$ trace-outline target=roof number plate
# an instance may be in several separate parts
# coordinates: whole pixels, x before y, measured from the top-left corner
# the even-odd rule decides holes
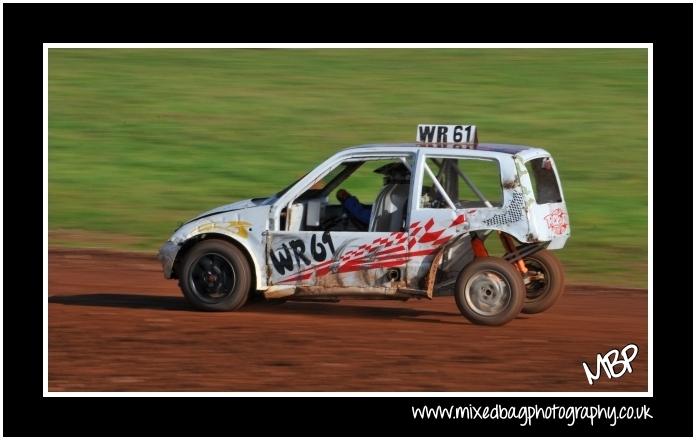
[[[439,144],[474,144],[478,142],[476,126],[472,125],[446,125],[424,124],[419,124],[417,130],[417,135],[416,140],[418,143]]]

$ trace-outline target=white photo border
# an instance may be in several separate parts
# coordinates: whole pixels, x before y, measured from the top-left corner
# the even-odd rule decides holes
[[[633,397],[638,398],[653,397],[653,274],[653,114],[653,43],[648,43],[43,43],[43,336],[43,397],[50,397],[495,397]],[[169,49],[216,48],[294,48],[329,49],[431,48],[435,49],[460,48],[464,49],[497,48],[520,49],[551,48],[555,49],[572,48],[601,48],[612,49],[643,48],[648,50],[648,347],[648,391],[624,392],[63,392],[52,392],[48,390],[48,56],[49,50],[58,48],[164,48]]]

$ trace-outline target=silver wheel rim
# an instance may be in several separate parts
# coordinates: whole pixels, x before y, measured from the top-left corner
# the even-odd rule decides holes
[[[465,286],[465,297],[468,307],[479,315],[488,316],[497,315],[506,309],[512,298],[510,285],[500,273],[492,270],[485,270],[477,273],[470,277]]]

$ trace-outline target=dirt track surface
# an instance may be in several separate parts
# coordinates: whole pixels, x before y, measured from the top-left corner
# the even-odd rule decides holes
[[[647,292],[643,290],[570,286],[553,309],[538,315],[523,315],[502,327],[483,327],[470,324],[459,313],[452,297],[405,301],[344,301],[337,303],[252,304],[235,313],[200,312],[191,309],[180,293],[176,281],[164,279],[158,261],[151,255],[57,249],[49,251],[49,391],[647,391]],[[637,344],[641,351],[632,363],[633,371],[613,380],[604,375],[590,387],[580,362],[588,362],[594,371],[596,355],[630,343]]]

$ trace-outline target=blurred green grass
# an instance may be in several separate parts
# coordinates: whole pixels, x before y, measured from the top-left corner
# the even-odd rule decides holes
[[[179,223],[206,209],[239,199],[274,193],[344,146],[374,142],[413,141],[417,123],[475,123],[479,128],[481,141],[536,145],[551,150],[558,165],[571,218],[572,237],[560,254],[572,282],[647,287],[647,49],[339,49],[315,50],[168,49],[49,49],[49,224],[51,245],[97,245],[88,237],[115,236],[105,246],[155,251]]]

